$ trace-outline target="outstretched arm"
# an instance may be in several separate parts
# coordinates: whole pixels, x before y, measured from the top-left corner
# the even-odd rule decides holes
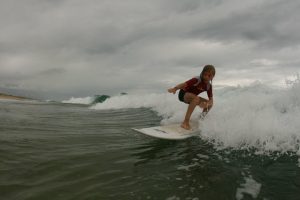
[[[187,85],[185,82],[183,83],[181,83],[172,88],[168,89],[168,92],[171,93],[175,94],[178,89],[182,89],[186,87]]]

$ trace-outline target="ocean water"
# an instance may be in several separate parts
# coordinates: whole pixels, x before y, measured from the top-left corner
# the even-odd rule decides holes
[[[214,107],[204,120],[199,122],[201,131],[198,136],[180,141],[171,141],[156,139],[134,132],[131,128],[139,128],[179,122],[183,119],[187,106],[177,101],[177,96],[168,93],[139,95],[117,95],[95,105],[90,105],[92,97],[71,98],[62,102],[18,101],[0,100],[0,199],[9,200],[72,199],[165,199],[169,200],[226,199],[265,199],[292,200],[300,199],[300,82],[295,82],[283,89],[275,89],[259,83],[243,87],[229,87],[216,89],[214,93]],[[200,109],[193,112],[193,120],[199,120]]]

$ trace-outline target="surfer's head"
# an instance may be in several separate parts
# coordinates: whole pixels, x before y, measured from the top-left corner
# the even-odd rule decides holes
[[[214,77],[216,72],[215,71],[215,67],[212,65],[205,65],[200,75],[201,80],[205,82],[206,83],[211,82]]]

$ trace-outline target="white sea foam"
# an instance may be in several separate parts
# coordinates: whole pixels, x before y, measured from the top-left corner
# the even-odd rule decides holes
[[[78,98],[72,97],[68,100],[61,101],[63,102],[61,103],[66,103],[81,104],[91,104],[93,102],[94,98],[95,97],[91,97],[89,96],[87,97],[80,97]]]
[[[218,96],[218,102],[215,107],[202,125],[202,136],[221,144],[226,147],[244,148],[253,147],[265,151],[280,151],[284,152],[289,151],[299,152],[300,136],[300,83],[295,83],[290,89],[284,90],[277,90],[269,88],[261,84],[256,84],[249,87],[241,88],[236,88],[235,91],[228,91]]]
[[[132,95],[114,96],[102,103],[98,103],[90,108],[100,110],[113,109],[136,108],[141,108],[143,107],[150,108],[155,111],[161,116],[163,117],[162,124],[166,124],[170,123],[179,122],[183,119],[188,105],[183,103],[178,100],[177,94],[175,95],[167,93],[163,93],[159,94],[154,94],[136,95]],[[198,113],[194,114],[193,118],[196,119]]]
[[[242,200],[244,198],[244,194],[247,194],[253,197],[255,200],[260,192],[261,186],[261,184],[254,180],[251,175],[248,177],[244,177],[245,183],[241,184],[239,188],[237,188],[236,195],[236,199],[238,200]]]
[[[262,152],[275,151],[280,151],[282,152],[291,151],[299,154],[300,138],[300,85],[299,80],[284,89],[274,89],[258,82],[248,86],[241,87],[239,86],[222,88],[214,91],[214,106],[203,122],[200,123],[201,130],[201,137],[214,143],[218,146],[224,148],[228,147],[233,148],[251,148],[253,147]],[[132,108],[149,107],[163,117],[162,124],[180,122],[183,120],[187,107],[187,105],[178,101],[177,96],[167,93],[161,94],[133,95],[116,96],[106,100],[105,102],[96,104],[90,108],[95,109],[113,109]],[[199,115],[201,111],[197,107],[192,116],[195,120]]]

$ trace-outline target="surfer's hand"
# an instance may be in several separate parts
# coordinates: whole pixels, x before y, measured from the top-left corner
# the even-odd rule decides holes
[[[177,90],[176,88],[171,88],[167,90],[169,91],[167,92],[175,94]]]

